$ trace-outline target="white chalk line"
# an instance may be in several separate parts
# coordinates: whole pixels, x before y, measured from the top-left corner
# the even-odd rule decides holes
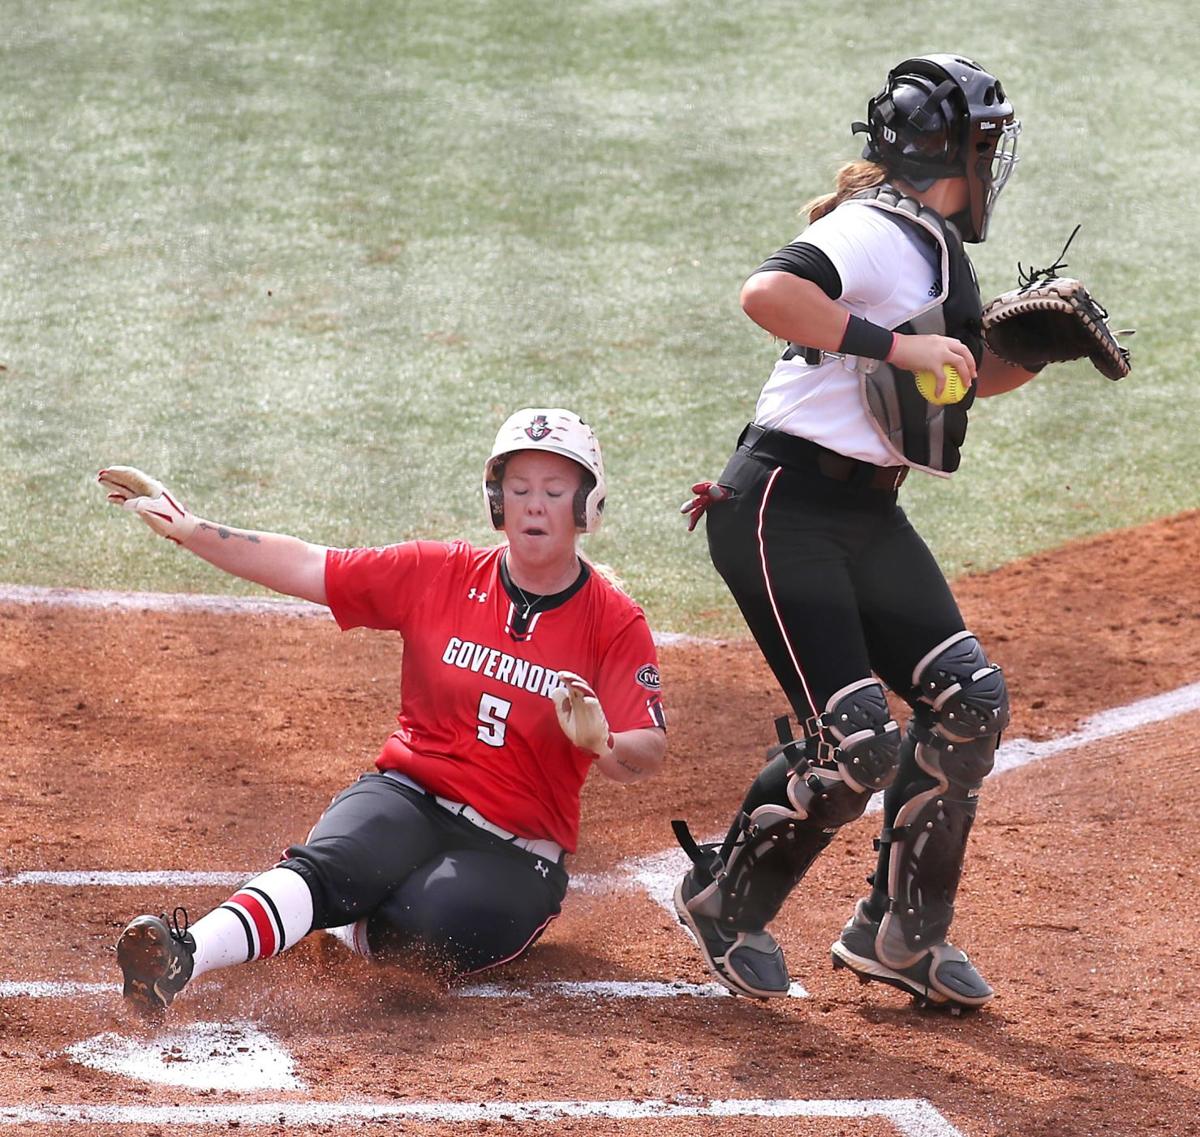
[[[1004,741],[998,749],[993,777],[1092,744],[1200,710],[1200,681],[1091,716],[1075,732],[1039,742],[1021,739]],[[207,885],[239,886],[252,877],[253,872],[121,871],[86,870],[68,871],[29,871],[0,878],[0,886],[110,887],[183,887]],[[571,875],[572,890],[595,894],[627,890],[630,880],[646,892],[656,904],[673,914],[673,889],[688,863],[681,850],[674,848],[624,861],[613,873]],[[879,812],[882,808],[882,795],[875,795],[866,812]]]
[[[14,585],[0,585],[0,602],[81,609],[172,612],[191,611],[223,615],[262,614],[297,617],[329,617],[328,607],[304,601],[281,598],[145,592],[131,592]]]
[[[183,1126],[306,1126],[365,1123],[387,1120],[500,1124],[594,1118],[628,1121],[679,1118],[803,1118],[882,1119],[891,1123],[902,1137],[965,1137],[925,1099],[859,1100],[728,1099],[714,1100],[505,1101],[485,1103],[416,1102],[404,1103],[279,1101],[217,1105],[194,1103],[170,1106],[112,1105],[0,1106],[0,1124],[91,1124]]]
[[[215,886],[236,887],[250,880],[255,873],[212,872],[169,870],[134,871],[114,870],[80,870],[76,871],[23,871],[6,878],[0,878],[0,886],[101,887],[180,887]]]
[[[134,888],[151,887],[190,887],[217,886],[236,888],[247,882],[256,874],[256,870],[238,872],[173,870],[25,870],[0,879],[0,887],[34,886],[71,888],[90,887]],[[572,874],[571,887],[581,892],[598,893],[612,891],[623,886],[624,877],[617,873],[589,874]]]
[[[682,997],[701,998],[733,997],[732,992],[717,983],[693,984],[682,982],[640,981],[549,981],[533,984],[528,987],[517,987],[498,984],[479,984],[455,990],[451,993],[463,998],[516,998],[525,999],[556,995],[565,997],[658,999]],[[791,983],[787,998],[809,998],[808,992],[799,983]]]
[[[1090,717],[1076,730],[1066,735],[1038,742],[1022,739],[1003,741],[996,751],[996,758],[991,777],[1107,739],[1123,735],[1148,726],[1200,710],[1200,681],[1157,695],[1144,698],[1125,705],[1100,712]],[[875,795],[866,812],[882,811],[882,795]]]
[[[0,585],[0,603],[85,609],[148,612],[194,612],[217,615],[265,615],[296,618],[331,617],[327,607],[306,601],[271,597],[245,597],[209,594],[138,592],[75,589],[56,587],[9,585]],[[694,645],[718,645],[725,641],[680,633],[655,631],[652,635],[657,646]]]
[[[113,983],[100,983],[46,980],[48,981],[0,981],[0,999],[31,998],[37,999],[103,997],[110,997],[121,992],[121,985]]]
[[[253,1023],[195,1022],[171,1029],[158,1031],[151,1037],[139,1036],[129,1037],[109,1031],[70,1045],[64,1052],[73,1062],[102,1072],[167,1086],[176,1086],[203,1091],[218,1088],[225,1092],[246,1093],[261,1091],[308,1091],[308,1087],[296,1074],[293,1056],[267,1033]]]
[[[1144,698],[1126,705],[1106,710],[1088,718],[1079,729],[1067,735],[1038,742],[1032,742],[1020,739],[1002,743],[998,749],[994,773],[1001,773],[1077,748],[1134,731],[1150,725],[1200,710],[1200,681],[1157,695]]]
[[[545,981],[527,985],[477,984],[449,989],[448,997],[471,999],[532,999],[548,997],[603,999],[733,998],[731,991],[716,983],[695,984],[683,982],[590,980],[586,981]],[[60,999],[111,998],[120,994],[121,984],[47,980],[19,981],[0,981],[0,998]],[[808,992],[799,983],[792,983],[788,994],[788,998],[809,998]]]

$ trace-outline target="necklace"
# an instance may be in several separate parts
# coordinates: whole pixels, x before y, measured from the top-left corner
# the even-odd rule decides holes
[[[501,575],[502,581],[512,603],[514,614],[518,622],[523,624],[528,622],[532,614],[540,611],[543,605],[549,603],[553,606],[563,602],[576,592],[587,579],[587,572],[580,563],[578,576],[565,590],[547,594],[527,593],[514,581],[506,554],[501,564]]]
[[[523,607],[519,617],[522,621],[527,621],[534,610],[546,599],[546,595],[538,594],[530,595],[526,593],[512,579],[510,574],[509,581],[513,590],[517,593]]]

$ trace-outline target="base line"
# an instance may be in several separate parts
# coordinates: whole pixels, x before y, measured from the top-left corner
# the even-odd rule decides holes
[[[581,980],[577,981],[547,981],[528,985],[476,984],[448,990],[448,997],[467,999],[507,999],[520,1000],[550,997],[600,999],[732,998],[731,992],[718,983],[693,984],[693,982]],[[0,999],[39,999],[103,997],[116,999],[122,991],[120,983],[39,980],[25,981],[0,981]],[[808,992],[800,983],[791,983],[788,998],[809,998]]]
[[[1092,715],[1075,732],[1039,742],[1021,739],[1003,742],[997,750],[993,776],[1088,745],[1200,710],[1200,681]],[[0,888],[17,885],[80,886],[147,886],[164,887],[198,885],[240,886],[254,873],[162,871],[77,871],[24,871],[0,880]],[[600,892],[625,888],[631,878],[659,905],[671,913],[674,885],[688,864],[680,849],[669,849],[659,853],[627,860],[615,872],[600,874],[574,874],[571,879],[571,888],[585,892]],[[875,794],[865,812],[878,814],[882,809],[882,794]]]
[[[847,1100],[732,1099],[728,1100],[641,1100],[496,1102],[484,1104],[437,1102],[389,1103],[350,1103],[285,1101],[214,1105],[195,1103],[175,1106],[121,1105],[0,1106],[0,1125],[49,1124],[86,1124],[184,1126],[307,1126],[366,1123],[387,1120],[502,1124],[588,1118],[624,1120],[684,1118],[879,1118],[892,1123],[900,1137],[965,1137],[925,1099]]]
[[[1078,729],[1068,734],[1038,742],[1022,739],[1003,741],[997,749],[995,763],[991,777],[1100,741],[1200,710],[1200,681],[1167,692],[1103,711],[1086,719]],[[877,794],[869,804],[867,813],[882,811],[882,794]]]
[[[91,610],[109,610],[143,612],[193,612],[216,615],[264,615],[291,618],[331,618],[328,607],[306,601],[272,596],[261,597],[195,593],[130,592],[19,585],[0,585],[0,602],[32,606],[36,605]],[[727,641],[657,630],[652,633],[655,643],[660,646],[720,645]]]

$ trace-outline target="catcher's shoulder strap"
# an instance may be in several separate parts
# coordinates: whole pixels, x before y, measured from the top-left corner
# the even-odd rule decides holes
[[[913,374],[876,361],[859,361],[860,400],[883,443],[900,461],[931,474],[946,476],[959,467],[973,390],[959,403],[942,406],[929,403],[917,391]],[[938,334],[954,337],[965,343],[978,360],[982,354],[979,289],[974,271],[954,223],[886,182],[849,198],[886,212],[901,225],[914,226],[933,243],[938,261],[937,284],[928,301],[907,315],[891,329],[906,334]]]
[[[904,195],[889,182],[864,190],[845,199],[875,206],[896,219],[902,226],[909,222],[918,226],[927,236],[936,251],[938,259],[938,291],[930,297],[928,303],[908,315],[902,324],[912,320],[941,303],[949,290],[951,249],[941,226],[950,224],[918,200]],[[810,366],[818,365],[826,358],[843,358],[841,353],[822,350],[797,343],[790,343],[782,355],[784,360],[799,356]]]
[[[889,214],[917,225],[929,235],[939,254],[938,293],[932,297],[927,305],[908,316],[907,320],[912,320],[922,312],[939,304],[944,301],[950,286],[951,272],[951,241],[947,234],[947,228],[957,236],[952,223],[916,199],[905,195],[888,182],[859,192],[846,200],[864,203],[885,211]]]

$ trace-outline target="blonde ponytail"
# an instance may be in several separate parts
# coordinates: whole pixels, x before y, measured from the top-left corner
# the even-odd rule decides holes
[[[801,213],[807,215],[807,220],[811,223],[826,215],[843,202],[855,194],[886,182],[888,177],[887,171],[882,165],[866,160],[860,159],[842,165],[837,171],[834,192],[812,199],[802,207]]]
[[[588,561],[590,568],[599,576],[620,591],[628,595],[629,591],[623,580],[611,566],[600,562]]]

